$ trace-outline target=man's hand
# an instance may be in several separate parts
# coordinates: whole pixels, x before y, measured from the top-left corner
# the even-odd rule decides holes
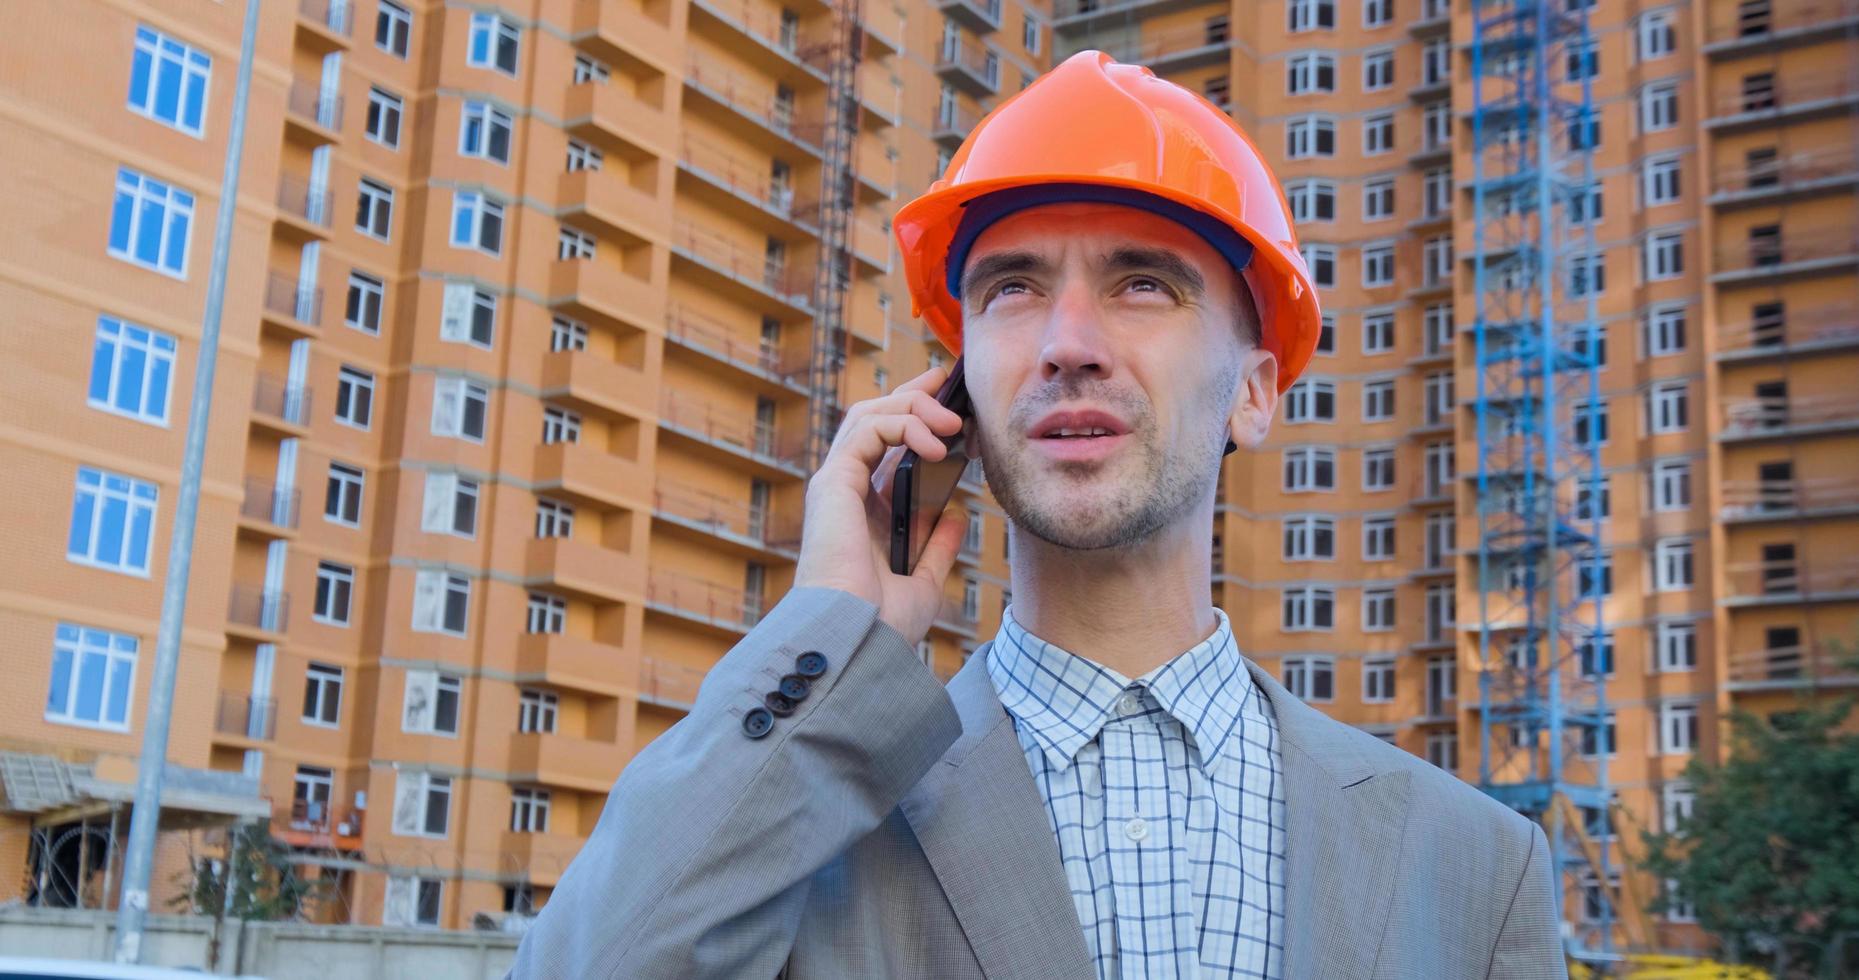
[[[913,644],[922,640],[941,609],[944,586],[965,531],[967,516],[963,508],[951,506],[942,514],[912,575],[895,575],[889,567],[890,473],[906,445],[927,460],[942,460],[947,450],[941,438],[956,435],[964,425],[960,417],[934,399],[948,371],[934,367],[889,394],[855,404],[847,412],[832,445],[807,487],[802,545],[797,565],[795,587],[828,587],[849,592],[878,606],[880,618]]]

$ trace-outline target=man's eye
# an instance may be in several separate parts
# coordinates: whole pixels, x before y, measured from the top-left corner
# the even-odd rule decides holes
[[[1128,281],[1127,287],[1133,290],[1146,287],[1143,291],[1167,294],[1171,292],[1162,281],[1148,277],[1137,277]]]

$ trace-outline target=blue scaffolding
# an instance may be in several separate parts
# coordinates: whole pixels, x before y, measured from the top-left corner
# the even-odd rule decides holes
[[[1611,573],[1600,537],[1606,502],[1598,456],[1603,420],[1599,393],[1593,198],[1592,41],[1582,0],[1472,0],[1471,79],[1473,250],[1470,255],[1475,299],[1477,564],[1480,785],[1487,793],[1543,825],[1551,849],[1570,955],[1597,963],[1614,958],[1617,891],[1604,828],[1613,820],[1605,759],[1615,738],[1603,682],[1613,655],[1600,600]]]

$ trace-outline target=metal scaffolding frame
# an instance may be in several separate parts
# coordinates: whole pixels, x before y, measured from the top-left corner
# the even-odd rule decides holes
[[[1585,6],[1557,0],[1471,0],[1472,254],[1474,301],[1477,546],[1479,729],[1479,784],[1486,793],[1544,825],[1555,869],[1558,907],[1570,911],[1569,894],[1580,895],[1565,934],[1570,955],[1593,962],[1613,959],[1620,908],[1607,834],[1589,835],[1584,824],[1613,825],[1606,759],[1615,737],[1606,704],[1604,660],[1613,656],[1603,617],[1602,488],[1598,449],[1602,402],[1599,396],[1592,199],[1594,110],[1588,58],[1593,50]]]
[[[834,9],[822,147],[821,200],[819,219],[819,247],[812,304],[814,317],[810,359],[806,465],[809,472],[819,466],[832,442],[842,414],[842,386],[848,347],[847,294],[851,286],[851,260],[848,231],[856,197],[856,164],[861,110],[858,89],[863,37],[858,0],[837,0]]]

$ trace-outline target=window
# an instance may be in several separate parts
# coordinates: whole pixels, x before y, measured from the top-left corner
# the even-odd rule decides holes
[[[1641,89],[1639,100],[1641,132],[1655,132],[1673,128],[1678,122],[1678,86],[1676,82],[1660,82]]]
[[[1394,266],[1395,252],[1393,243],[1381,243],[1364,247],[1362,254],[1362,285],[1366,288],[1371,288],[1390,285],[1394,282]]]
[[[1370,28],[1383,26],[1393,22],[1393,0],[1363,0],[1363,26]]]
[[[1442,101],[1428,104],[1424,107],[1422,119],[1423,149],[1430,151],[1447,147],[1451,141],[1451,108],[1449,103]]]
[[[1285,686],[1289,692],[1305,701],[1329,702],[1334,698],[1334,663],[1330,657],[1288,657],[1284,659],[1283,676]]]
[[[347,464],[331,462],[326,487],[325,518],[332,522],[349,526],[359,526],[359,522],[365,477],[364,470]]]
[[[1588,483],[1577,485],[1576,490],[1574,512],[1576,518],[1582,520],[1605,520],[1611,516],[1611,492],[1610,477],[1602,476]]]
[[[1333,29],[1335,25],[1335,0],[1287,0],[1288,32],[1296,33],[1318,29]]]
[[[491,68],[511,76],[516,75],[520,29],[495,14],[474,12],[471,19],[467,62],[468,66]]]
[[[1658,382],[1649,389],[1647,396],[1648,429],[1650,433],[1659,434],[1683,431],[1687,428],[1688,414],[1688,385],[1685,381]]]
[[[49,721],[127,731],[139,642],[134,636],[60,622],[56,628],[45,717]]]
[[[1363,421],[1380,421],[1393,419],[1395,410],[1395,381],[1391,379],[1380,380],[1365,382],[1363,386]]]
[[[466,343],[487,349],[493,345],[498,308],[498,299],[494,294],[474,287],[468,283],[450,282],[445,285],[442,300],[442,313],[440,339],[449,342]]]
[[[610,80],[610,69],[605,63],[581,53],[575,59],[572,76],[572,84],[604,84]]]
[[[1334,287],[1336,278],[1336,250],[1333,246],[1323,245],[1301,245],[1300,252],[1315,284],[1320,287]]]
[[[391,0],[379,0],[375,29],[375,42],[378,47],[402,59],[408,58],[413,17],[409,10]]]
[[[1423,216],[1428,217],[1436,217],[1448,214],[1451,210],[1452,175],[1450,168],[1432,168],[1423,174]]]
[[[1681,352],[1687,348],[1687,308],[1683,305],[1654,306],[1642,320],[1642,348],[1647,356],[1660,356]]]
[[[1672,11],[1660,10],[1641,15],[1636,22],[1636,55],[1640,61],[1649,61],[1672,54],[1676,49],[1676,37]]]
[[[1363,458],[1363,487],[1365,491],[1378,491],[1393,489],[1395,480],[1395,450],[1391,448],[1364,449]]]
[[[1608,712],[1604,715],[1602,724],[1583,726],[1581,733],[1581,754],[1592,757],[1603,755],[1614,756],[1617,746],[1617,732],[1616,719],[1613,712]]]
[[[204,52],[148,27],[137,26],[127,107],[133,112],[197,137],[203,135],[205,106],[211,71],[211,57]]]
[[[1604,202],[1603,187],[1597,184],[1589,186],[1585,194],[1579,190],[1573,190],[1566,204],[1570,223],[1581,224],[1599,220],[1604,217]]]
[[[1649,281],[1668,280],[1682,275],[1684,269],[1683,254],[1683,233],[1674,231],[1652,234],[1646,239],[1643,248],[1645,278]]]
[[[1662,753],[1669,754],[1691,753],[1697,749],[1699,737],[1699,705],[1694,702],[1668,702],[1660,705],[1660,748]]]
[[[1287,90],[1290,95],[1335,91],[1335,59],[1333,55],[1305,53],[1292,56],[1287,63]]]
[[[578,413],[555,407],[545,407],[543,420],[542,441],[546,444],[578,442],[582,423],[581,417]]]
[[[511,817],[510,831],[522,833],[547,833],[552,794],[547,789],[512,788]]]
[[[1285,393],[1285,422],[1290,423],[1316,421],[1329,422],[1335,420],[1335,386],[1334,382],[1311,379],[1301,379]]]
[[[1598,295],[1605,291],[1605,278],[1606,268],[1603,253],[1573,256],[1569,269],[1568,295],[1572,298],[1584,297],[1591,294]]]
[[[1394,332],[1395,316],[1393,312],[1364,313],[1362,321],[1363,335],[1363,353],[1370,354],[1389,352],[1394,348]]]
[[[1648,206],[1676,202],[1681,196],[1681,158],[1674,156],[1651,158],[1644,165],[1643,175],[1645,200]]]
[[[484,439],[488,406],[488,389],[463,378],[441,377],[435,379],[431,430],[434,435],[447,436],[480,443]]]
[[[560,597],[538,592],[528,594],[526,631],[531,634],[559,634],[565,631],[566,601]]]
[[[1666,539],[1656,542],[1654,556],[1654,582],[1656,591],[1681,591],[1691,588],[1694,582],[1694,546],[1693,541]]]
[[[398,773],[393,818],[393,833],[400,835],[442,838],[447,835],[452,787],[452,779],[426,772],[402,770]]]
[[[354,577],[353,567],[323,560],[317,567],[313,612],[313,619],[330,625],[349,626]]]
[[[79,467],[77,474],[73,508],[68,540],[67,557],[72,562],[146,577],[149,571],[150,554],[158,492],[155,484],[91,467]]]
[[[372,403],[375,385],[374,375],[348,366],[339,368],[335,412],[337,421],[365,430],[370,427]]]
[[[552,733],[556,731],[558,714],[559,695],[551,692],[525,688],[520,691],[519,704],[518,731],[524,733]]]
[[[329,803],[333,794],[334,772],[326,768],[299,765],[294,773],[293,782],[291,821],[294,827],[326,829],[329,818]]]
[[[1287,561],[1303,561],[1334,558],[1334,522],[1331,518],[1308,516],[1287,518],[1283,523],[1283,558]]]
[[[1363,631],[1389,631],[1395,629],[1395,593],[1393,589],[1386,588],[1364,589],[1362,599]],[[1393,689],[1391,680],[1388,689],[1391,697]]]
[[[1423,420],[1426,425],[1437,425],[1450,422],[1455,400],[1454,377],[1452,371],[1430,372],[1423,381],[1424,407]]]
[[[1364,517],[1362,528],[1362,551],[1363,559],[1369,561],[1392,560],[1395,556],[1396,524],[1393,516]]]
[[[1227,104],[1230,97],[1230,75],[1218,75],[1206,79],[1203,84],[1203,94],[1210,102],[1223,107]],[[946,170],[946,164],[939,161],[938,176]]]
[[[1654,511],[1659,512],[1687,511],[1691,504],[1691,464],[1689,460],[1661,460],[1654,463],[1651,473],[1651,495]]]
[[[394,193],[392,189],[374,180],[363,178],[359,183],[356,223],[357,230],[386,241],[390,236]]]
[[[1595,149],[1601,145],[1602,133],[1598,115],[1590,115],[1584,116],[1578,111],[1569,118],[1568,129],[1568,148],[1571,153],[1587,149]]]
[[[1038,55],[1041,49],[1041,33],[1039,29],[1039,23],[1029,14],[1023,14],[1022,33],[1022,42],[1024,50],[1030,55]]]
[[[1570,352],[1584,359],[1592,359],[1596,367],[1604,367],[1607,363],[1607,329],[1605,324],[1590,324],[1585,330],[1578,328],[1571,331]]]
[[[1575,644],[1580,673],[1583,678],[1610,677],[1615,673],[1616,638],[1610,631],[1597,634],[1590,634],[1580,637]]]
[[[1333,183],[1325,181],[1302,180],[1291,182],[1286,189],[1294,221],[1305,222],[1318,220],[1329,221],[1334,220],[1336,189]]]
[[[1395,182],[1392,177],[1368,181],[1364,186],[1363,197],[1363,217],[1365,221],[1383,220],[1393,217],[1395,208]],[[1390,263],[1393,258],[1390,251]]]
[[[374,86],[370,92],[365,129],[365,135],[370,139],[391,149],[398,149],[404,104],[401,98]]]
[[[442,904],[443,881],[437,879],[416,877],[391,876],[387,879],[381,924],[394,927],[438,926]]]
[[[488,159],[507,164],[509,160],[513,123],[510,115],[482,101],[465,100],[462,107],[459,154],[464,157]]]
[[[537,502],[535,533],[537,539],[571,537],[575,512],[572,505],[544,499]]]
[[[1364,53],[1363,59],[1363,77],[1362,86],[1364,91],[1376,91],[1391,88],[1394,80],[1394,51],[1390,49],[1379,49]]]
[[[1656,637],[1658,670],[1666,672],[1677,672],[1694,670],[1697,664],[1697,631],[1694,623],[1660,623],[1657,628]]]
[[[412,629],[418,632],[442,632],[461,636],[465,634],[471,584],[467,577],[438,570],[421,570],[416,574]]]
[[[384,303],[384,284],[381,279],[352,270],[348,282],[345,323],[349,326],[370,334],[378,334],[381,326]]]
[[[480,497],[479,482],[459,477],[456,473],[428,472],[425,479],[421,529],[426,532],[450,534],[467,538],[475,536],[475,519]]]
[[[1392,151],[1394,143],[1394,115],[1390,113],[1381,113],[1365,117],[1363,121],[1363,151],[1365,155],[1379,155]]]
[[[408,669],[406,673],[406,687],[403,711],[403,731],[421,734],[457,734],[462,687],[460,678],[430,670]]]
[[[1430,354],[1450,351],[1456,327],[1452,305],[1448,303],[1428,305],[1423,312],[1423,349]]]
[[[1311,447],[1298,447],[1284,450],[1284,491],[1291,492],[1334,489],[1334,449]]]
[[[1695,806],[1695,792],[1690,785],[1682,782],[1671,782],[1661,785],[1661,810],[1662,820],[1661,829],[1667,833],[1676,833],[1681,831],[1684,825],[1691,819]]]
[[[1424,448],[1424,496],[1431,497],[1451,495],[1450,483],[1456,470],[1456,448],[1452,442],[1430,442]]]
[[[1319,354],[1335,354],[1335,321],[1333,313],[1324,312],[1320,314],[1320,326],[1318,338],[1314,353]]]
[[[459,191],[455,193],[450,244],[456,247],[477,249],[493,256],[500,254],[505,205],[479,192]]]
[[[311,662],[307,667],[301,717],[304,722],[318,726],[333,727],[339,724],[340,710],[344,680],[344,668],[315,662]]]
[[[1422,49],[1422,87],[1428,87],[1443,84],[1450,80],[1451,73],[1450,60],[1451,47],[1449,39],[1437,38],[1426,43]]]
[[[1428,762],[1448,772],[1457,771],[1459,763],[1458,738],[1457,732],[1434,732],[1428,734],[1426,740],[1426,757]]]
[[[177,343],[172,336],[105,315],[99,317],[93,353],[87,403],[95,408],[153,424],[165,425],[168,419],[171,381]]]
[[[1613,595],[1613,567],[1611,555],[1602,555],[1580,562],[1576,567],[1576,594],[1578,598],[1597,598]]]
[[[1287,156],[1292,159],[1335,156],[1335,122],[1327,117],[1311,116],[1298,116],[1287,121]]]
[[[1296,632],[1318,630],[1327,631],[1334,627],[1334,593],[1332,589],[1307,586],[1287,588],[1282,595],[1282,613],[1281,628],[1287,632]]]
[[[555,353],[587,350],[588,328],[580,323],[558,316],[552,320],[550,340],[550,351]]]
[[[120,168],[116,182],[108,249],[110,256],[184,280],[194,202],[193,195],[125,168]]]
[[[1422,264],[1423,282],[1429,286],[1450,283],[1452,279],[1453,241],[1451,234],[1427,238],[1423,243]]]
[[[1598,46],[1591,41],[1584,45],[1579,42],[1572,42],[1567,45],[1565,53],[1566,80],[1570,82],[1577,82],[1598,76]]]
[[[558,244],[558,260],[565,261],[591,259],[595,257],[597,241],[593,235],[568,227],[564,226],[559,229]]]
[[[601,171],[604,159],[604,153],[599,149],[577,140],[570,139],[567,144],[566,157],[566,171],[570,173],[580,171]]]

